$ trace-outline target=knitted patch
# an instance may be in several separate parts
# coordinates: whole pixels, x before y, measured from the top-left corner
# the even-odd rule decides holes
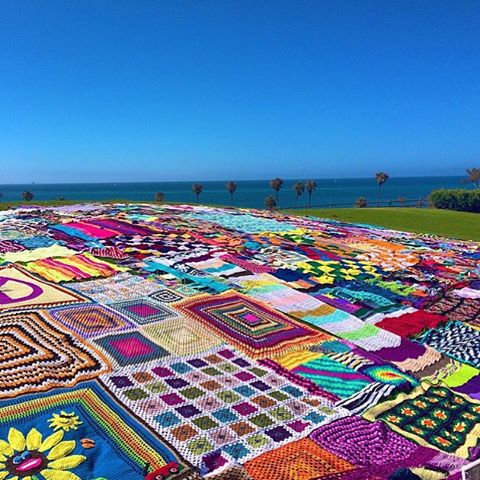
[[[35,391],[42,391],[61,386],[72,386],[82,380],[91,379],[109,370],[104,360],[92,347],[88,347],[73,335],[64,331],[48,319],[46,314],[30,312],[23,312],[0,315],[0,342],[2,346],[0,353],[0,370],[2,379],[0,383],[0,398],[6,398]]]
[[[183,360],[177,359],[168,360],[150,368],[140,366],[135,369],[128,368],[102,377],[112,391],[158,431],[194,464],[208,471],[213,471],[221,466],[247,460],[262,452],[305,435],[315,426],[345,413],[342,409],[336,409],[329,403],[319,397],[312,397],[301,387],[295,386],[265,367],[261,367],[254,361],[246,359],[233,349],[218,348],[210,352]]]
[[[477,444],[480,433],[480,402],[472,400],[465,396],[454,393],[449,388],[432,385],[420,385],[408,395],[400,394],[394,400],[388,401],[374,407],[365,414],[365,418],[370,420],[377,419],[387,422],[393,429],[425,446],[431,446],[448,453],[453,453],[468,459],[469,449]]]
[[[143,478],[144,472],[157,470],[173,462],[182,474],[179,478],[186,478],[191,469],[167,443],[162,441],[136,417],[124,407],[120,407],[97,383],[89,382],[68,391],[55,390],[46,394],[27,396],[22,399],[3,403],[0,409],[0,437],[6,457],[0,471],[4,478],[24,478],[26,472],[42,478],[56,480],[86,478]],[[95,461],[96,457],[108,459],[104,461]]]
[[[89,253],[85,253],[60,258],[48,258],[27,263],[24,267],[48,280],[56,283],[64,281],[87,279],[94,277],[107,277],[113,275],[119,271],[123,271],[126,269],[96,258]]]
[[[84,338],[89,338],[102,335],[116,331],[120,331],[132,328],[134,325],[125,318],[113,311],[103,306],[102,305],[91,305],[77,306],[52,309],[49,314],[57,321],[62,324],[70,330],[78,334]]]
[[[183,296],[176,292],[172,290],[167,289],[163,289],[151,294],[150,297],[159,302],[164,303],[169,303],[176,302],[182,299],[184,297]]]
[[[43,308],[55,306],[82,303],[86,301],[85,297],[65,288],[48,283],[33,276],[20,267],[13,265],[0,268],[0,313],[6,311],[33,308]]]
[[[341,479],[358,480],[369,478],[388,478],[401,468],[412,468],[427,465],[433,468],[437,467],[437,472],[445,472],[440,478],[446,478],[450,473],[454,473],[464,462],[452,456],[445,454],[440,454],[437,450],[419,445],[405,438],[391,430],[383,421],[369,422],[359,417],[352,416],[340,419],[320,427],[311,434],[310,438],[323,448],[350,462],[358,468],[345,474]]]
[[[257,358],[270,353],[279,353],[288,349],[292,346],[317,342],[324,338],[323,334],[300,324],[260,303],[253,301],[246,296],[233,292],[227,292],[216,296],[204,295],[185,300],[175,304],[175,308],[187,316],[191,316],[203,324],[211,328],[219,335],[227,339],[240,349]]]
[[[156,324],[147,326],[141,331],[146,335],[163,348],[172,354],[182,356],[200,353],[223,343],[221,339],[197,323],[185,318],[178,318],[171,320],[166,320]]]
[[[176,317],[177,313],[165,306],[148,299],[143,298],[141,299],[109,304],[109,307],[114,309],[141,325],[157,322]]]
[[[308,439],[302,439],[288,444],[264,454],[246,463],[245,468],[253,480],[270,480],[274,478],[278,478],[284,480],[309,480],[323,477],[329,474],[339,475],[354,469],[355,467],[345,460],[323,449]]]
[[[135,365],[139,363],[148,362],[163,357],[168,356],[168,352],[147,338],[139,332],[134,331],[104,336],[95,340],[95,342],[105,353],[110,360],[115,364],[119,366]]]
[[[447,324],[434,330],[430,330],[423,335],[420,339],[422,342],[456,359],[476,367],[480,367],[480,331],[458,321],[454,321]]]

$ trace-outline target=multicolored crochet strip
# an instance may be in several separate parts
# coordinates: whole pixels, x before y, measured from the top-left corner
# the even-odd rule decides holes
[[[367,480],[460,480],[462,467],[480,458],[480,293],[479,244],[271,212],[208,207],[137,204],[92,204],[43,208],[34,205],[0,212],[0,480]]]

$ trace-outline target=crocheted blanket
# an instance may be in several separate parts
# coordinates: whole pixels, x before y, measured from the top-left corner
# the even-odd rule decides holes
[[[480,288],[480,245],[372,227],[262,211],[182,205],[117,204],[46,207],[30,206],[0,212],[0,480],[366,480],[431,480],[460,479],[461,467],[480,457]]]

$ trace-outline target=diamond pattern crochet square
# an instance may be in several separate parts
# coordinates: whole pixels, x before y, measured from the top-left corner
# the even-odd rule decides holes
[[[145,362],[151,361],[158,358],[168,356],[168,352],[144,336],[139,332],[128,332],[114,335],[110,335],[96,339],[95,343],[99,345],[114,362],[120,366],[132,365]]]
[[[215,296],[207,295],[202,295],[188,299],[175,304],[175,308],[188,317],[192,317],[254,358],[262,357],[268,354],[278,353],[292,347],[292,345],[314,343],[325,335],[308,327],[301,325],[288,317],[244,295],[234,292],[226,292]]]
[[[114,374],[103,377],[109,387],[123,401],[132,407],[166,439],[183,452],[191,462],[198,466],[207,461],[208,455],[219,448],[224,462],[228,463],[247,459],[287,441],[294,440],[328,419],[333,418],[341,413],[320,398],[311,399],[309,393],[300,387],[291,387],[286,379],[277,376],[267,368],[261,367],[254,361],[247,361],[236,351],[230,348],[218,347],[204,354],[200,354],[184,362],[190,368],[179,368],[178,360],[163,360],[161,364],[147,371],[142,365],[137,368],[128,367]],[[153,384],[163,393],[154,394],[149,387]],[[243,384],[236,376],[240,373],[246,374]],[[232,366],[218,370],[217,366]]]
[[[144,327],[143,332],[166,350],[172,354],[182,356],[184,355],[200,353],[218,345],[222,343],[221,339],[217,337],[195,322],[184,318],[177,318],[179,319],[166,320],[156,324]]]
[[[184,297],[183,296],[176,292],[172,290],[167,289],[163,289],[150,295],[150,297],[159,302],[164,303],[171,303],[176,302],[182,299]]]
[[[139,325],[143,325],[158,322],[175,317],[178,315],[169,308],[151,300],[141,298],[143,299],[132,300],[123,302],[113,303],[109,305],[111,307],[134,321]]]
[[[126,330],[135,327],[128,319],[109,309],[100,305],[85,305],[83,306],[66,307],[51,310],[50,312],[53,318],[69,329],[85,338],[89,338],[116,331]]]

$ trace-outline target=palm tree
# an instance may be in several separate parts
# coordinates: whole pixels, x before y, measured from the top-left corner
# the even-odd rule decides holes
[[[23,193],[22,191],[22,197],[25,201],[29,201],[33,200],[34,196],[33,193],[32,193],[28,191],[24,191]]]
[[[368,206],[367,201],[364,197],[360,197],[356,199],[355,206],[358,208],[365,208]]]
[[[308,194],[309,198],[308,206],[311,207],[311,198],[314,191],[316,190],[317,186],[316,182],[313,180],[309,180],[307,181],[306,182],[305,187]]]
[[[233,181],[228,181],[225,186],[230,195],[230,202],[233,203],[233,195],[236,191],[237,187],[237,184]]]
[[[155,202],[162,203],[164,202],[165,196],[163,192],[156,192],[154,196]]]
[[[379,206],[381,191],[381,189],[384,183],[389,179],[389,175],[387,173],[383,172],[377,172],[375,175],[375,179],[378,185],[377,205],[377,207]]]
[[[272,189],[276,192],[276,206],[278,206],[279,202],[279,192],[282,187],[283,187],[284,181],[281,179],[277,177],[270,181],[270,185]]]
[[[305,186],[303,182],[299,181],[300,182],[296,182],[293,186],[293,189],[296,195],[295,202],[295,206],[297,206],[297,203],[300,196],[303,195],[303,194],[305,190]]]
[[[198,204],[199,202],[199,197],[203,190],[203,186],[201,184],[197,183],[196,183],[192,185],[192,190],[195,195],[196,195],[196,200]]]
[[[265,200],[265,206],[268,210],[272,210],[276,208],[277,204],[275,197],[271,196],[268,196]]]

